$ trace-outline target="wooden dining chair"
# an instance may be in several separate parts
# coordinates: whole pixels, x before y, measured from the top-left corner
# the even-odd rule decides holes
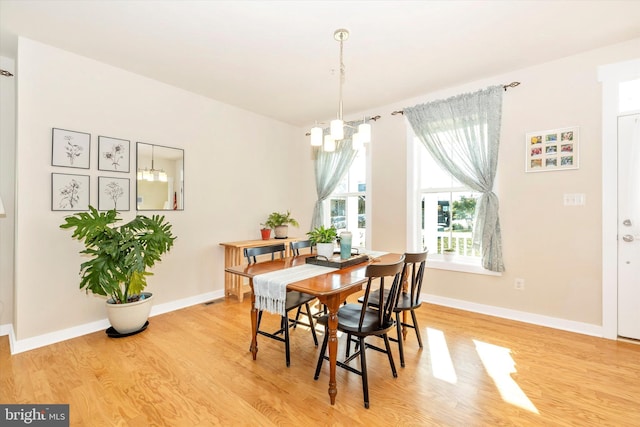
[[[290,342],[289,329],[292,325],[295,328],[298,324],[309,327],[316,347],[318,346],[318,342],[313,319],[310,309],[309,303],[315,299],[315,296],[296,291],[287,291],[286,295],[285,310],[285,315],[281,316],[280,329],[273,332],[268,332],[260,329],[263,312],[263,310],[258,311],[257,326],[257,333],[280,342],[284,342],[285,347],[286,366],[290,367]],[[271,254],[271,259],[274,260],[276,253],[280,253],[280,259],[284,254],[285,248],[284,244],[266,246],[249,248],[245,248],[244,254],[249,264],[255,264],[259,255]],[[300,314],[306,314],[308,319],[308,323],[299,320]],[[289,312],[297,309],[295,318],[289,318]],[[306,313],[301,311],[302,306],[305,306]]]
[[[365,290],[363,304],[354,303],[341,306],[337,313],[338,319],[337,330],[347,334],[347,346],[353,337],[357,340],[358,347],[355,353],[349,356],[343,361],[336,361],[338,366],[361,376],[364,402],[365,408],[369,408],[368,378],[367,373],[366,350],[370,348],[387,354],[393,377],[398,377],[389,342],[388,333],[394,326],[393,313],[396,306],[401,284],[401,275],[404,264],[404,258],[393,264],[372,264],[366,267],[365,275],[368,279]],[[326,352],[329,336],[326,332],[328,323],[328,315],[318,318],[318,323],[325,326],[324,338],[316,368],[314,379],[318,380],[323,361],[328,359]],[[373,290],[371,284],[379,280],[381,290],[378,309],[369,305],[368,301]],[[384,349],[365,342],[365,338],[376,336],[383,339],[385,345]],[[347,364],[360,355],[360,370]]]
[[[407,334],[407,328],[414,329],[419,346],[419,349],[423,347],[420,331],[415,311],[421,306],[421,291],[425,269],[428,251],[427,250],[417,253],[404,253],[405,259],[402,275],[403,283],[397,305],[394,310],[396,322],[396,337],[389,337],[390,340],[398,343],[401,366],[405,368],[404,348],[404,344]],[[369,295],[368,304],[375,308],[379,307],[379,300],[380,290],[376,290]],[[411,314],[411,323],[403,322],[401,318],[408,312]],[[357,302],[364,303],[364,298],[360,297]],[[388,289],[383,291],[387,293]]]
[[[300,254],[300,249],[307,248],[309,248],[310,252],[308,253],[313,253],[313,247],[311,244],[310,240],[304,240],[302,241],[298,241],[290,242],[290,250],[293,256],[299,256]]]

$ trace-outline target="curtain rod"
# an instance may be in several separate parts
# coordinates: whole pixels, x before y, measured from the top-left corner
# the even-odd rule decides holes
[[[508,84],[503,85],[503,87],[505,91],[509,88],[514,88],[520,85],[522,83],[515,81]],[[400,114],[403,115],[404,113],[404,111],[402,110],[392,111],[391,115],[396,115]]]

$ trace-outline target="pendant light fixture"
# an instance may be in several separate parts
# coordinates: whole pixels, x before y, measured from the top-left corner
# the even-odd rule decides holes
[[[154,169],[154,145],[151,145],[152,150],[151,163],[151,169],[138,169],[137,174],[137,180],[142,180],[152,182],[156,181],[161,182],[167,182],[168,178],[166,172],[162,169]]]
[[[318,147],[322,146],[325,151],[335,151],[336,142],[345,139],[345,124],[343,118],[343,88],[345,77],[345,67],[343,59],[343,48],[344,42],[349,38],[349,31],[345,29],[337,29],[334,33],[334,39],[340,43],[339,64],[339,93],[337,118],[331,121],[328,135],[323,136],[324,130],[316,124],[310,132],[311,145]],[[361,148],[363,144],[371,141],[371,125],[364,121],[358,127],[358,131],[352,135],[352,140],[353,148],[357,149]]]

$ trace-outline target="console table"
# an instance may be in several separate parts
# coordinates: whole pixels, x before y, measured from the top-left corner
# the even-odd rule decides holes
[[[285,257],[291,256],[289,243],[303,239],[296,237],[289,237],[285,239],[251,240],[220,243],[224,248],[224,264],[225,268],[246,264],[246,260],[244,260],[244,248],[275,245],[285,243]],[[244,293],[251,291],[247,281],[245,284],[245,278],[225,271],[225,297],[232,295],[236,296],[241,303],[243,301]]]

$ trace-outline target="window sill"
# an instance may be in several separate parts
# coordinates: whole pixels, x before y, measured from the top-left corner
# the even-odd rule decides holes
[[[426,267],[428,268],[453,271],[475,274],[494,276],[502,276],[502,273],[490,271],[483,268],[479,263],[479,261],[463,259],[455,259],[452,261],[446,261],[440,257],[435,256],[431,259],[428,258]]]

